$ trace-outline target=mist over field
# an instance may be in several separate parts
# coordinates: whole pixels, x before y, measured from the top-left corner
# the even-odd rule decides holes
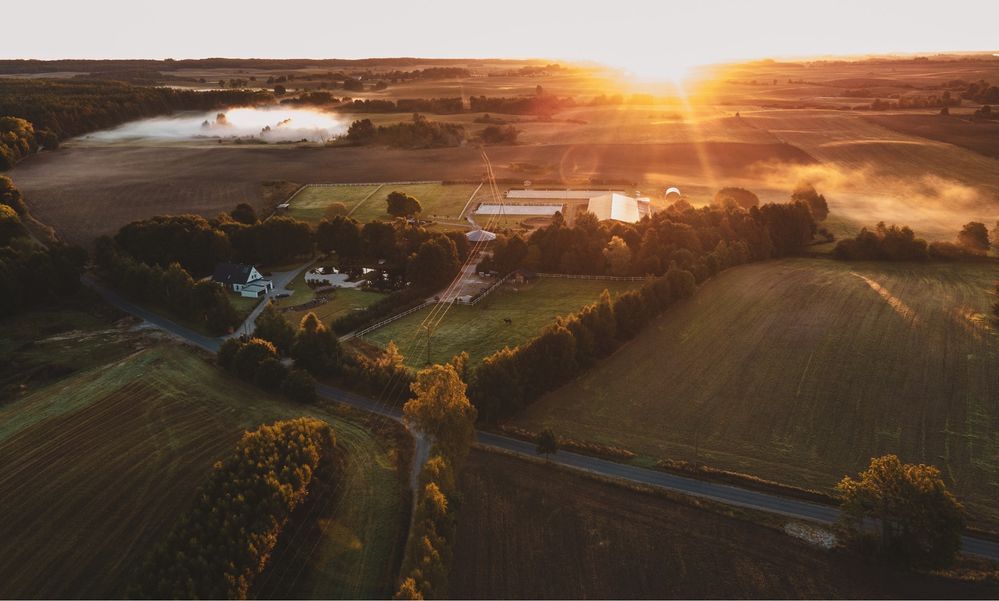
[[[93,133],[88,136],[90,140],[108,142],[140,139],[181,141],[202,138],[256,138],[266,142],[287,142],[305,140],[312,142],[323,142],[346,132],[348,123],[335,114],[313,109],[275,107],[244,107],[224,111],[186,112],[174,116],[152,118],[128,123],[113,129]]]
[[[873,166],[855,169],[836,165],[820,164],[805,165],[769,164],[759,168],[759,177],[768,187],[791,190],[800,182],[809,182],[827,197],[831,209],[837,217],[869,227],[880,221],[911,226],[918,233],[935,238],[951,239],[964,224],[971,220],[984,221],[990,228],[999,218],[999,195],[987,188],[973,186],[933,173],[927,173],[919,177],[904,178]]]

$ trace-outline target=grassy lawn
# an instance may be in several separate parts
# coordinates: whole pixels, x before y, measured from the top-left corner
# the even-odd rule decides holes
[[[566,436],[621,446],[649,456],[699,461],[787,483],[828,490],[840,477],[864,467],[872,456],[894,452],[907,461],[939,465],[977,522],[999,525],[999,382],[996,378],[998,336],[988,323],[992,284],[999,272],[995,263],[853,264],[817,259],[793,259],[737,267],[706,283],[694,297],[671,309],[626,346],[575,381],[535,403],[514,420],[517,425],[535,429],[548,424]]]
[[[679,598],[958,598],[995,597],[996,584],[972,583],[942,576],[892,571],[846,551],[825,551],[784,534],[782,520],[770,526],[749,521],[739,509],[702,507],[688,497],[679,501],[614,485],[555,467],[476,450],[460,476],[461,506],[458,516],[449,594],[456,599],[507,598],[522,599]],[[956,571],[968,573],[986,563],[962,558]]]
[[[641,282],[542,278],[532,283],[521,286],[505,285],[473,306],[453,305],[433,334],[431,346],[431,361],[441,363],[466,350],[475,362],[505,346],[515,346],[533,337],[557,316],[566,315],[596,300],[605,288],[615,293],[639,286]],[[367,334],[364,339],[382,346],[393,340],[398,344],[409,365],[416,367],[424,365],[426,358],[426,333],[420,330],[420,325],[433,308],[428,307]],[[507,317],[513,321],[508,325],[504,321]]]
[[[343,203],[349,211],[355,207],[378,189],[379,185],[327,186],[307,186],[296,195],[291,202],[287,215],[296,219],[313,223],[317,223],[327,216],[327,210],[330,205],[337,202]]]
[[[331,292],[322,294],[331,300],[323,304],[310,308],[282,313],[286,319],[296,327],[304,316],[310,312],[314,313],[322,322],[328,326],[338,318],[352,311],[364,308],[385,297],[384,293],[347,288],[339,288]],[[296,306],[311,301],[316,297],[316,292],[305,283],[305,273],[303,272],[293,282],[293,295],[287,298],[274,300],[278,308],[284,308]]]
[[[121,597],[147,553],[183,513],[214,462],[229,452],[243,431],[274,420],[312,414],[332,423],[345,461],[318,543],[298,555],[295,583],[287,582],[288,590],[307,590],[316,597],[379,598],[390,594],[399,559],[399,539],[408,524],[409,510],[394,458],[397,451],[390,439],[373,434],[368,427],[322,409],[296,404],[233,379],[198,354],[172,344],[137,345],[125,353],[118,342],[110,361],[75,372],[0,405],[0,484],[4,491],[4,519],[0,529],[0,597]],[[104,354],[105,342],[96,336],[72,342],[80,353]],[[51,341],[42,339],[35,344],[46,347]]]
[[[411,195],[420,200],[423,208],[421,216],[425,218],[442,217],[457,219],[478,185],[466,184],[429,184],[310,186],[301,191],[291,202],[288,215],[295,218],[312,223],[317,223],[327,216],[327,210],[331,204],[338,202],[345,204],[351,217],[361,222],[366,222],[391,218],[386,212],[386,196],[395,190]]]
[[[386,212],[386,196],[392,192],[396,191],[408,194],[418,199],[422,206],[421,218],[443,217],[457,219],[478,185],[466,184],[425,184],[391,185],[387,184],[366,202],[350,215],[359,221],[364,222],[389,218]]]

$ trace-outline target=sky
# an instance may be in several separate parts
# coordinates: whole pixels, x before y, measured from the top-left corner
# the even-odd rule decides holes
[[[999,0],[976,0],[952,3],[917,0],[823,0],[684,1],[582,0],[552,2],[543,0],[504,0],[498,3],[469,0],[293,0],[259,1],[174,0],[147,4],[133,0],[38,0],[9,3],[3,11],[7,24],[0,39],[0,58],[188,58],[211,57],[352,58],[401,56],[481,58],[504,57],[594,61],[640,73],[668,72],[695,65],[758,58],[795,58],[815,56],[956,51],[999,51]]]

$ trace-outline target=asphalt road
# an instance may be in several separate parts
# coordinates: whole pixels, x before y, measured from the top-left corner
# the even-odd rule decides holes
[[[559,451],[550,457],[553,463],[606,477],[614,478],[702,498],[721,503],[827,524],[835,523],[840,513],[837,508],[725,484],[709,482],[566,451]],[[136,305],[98,284],[88,276],[83,280],[110,303],[122,310],[206,350],[217,352],[221,339],[206,337]],[[401,411],[367,397],[324,384],[318,384],[317,392],[321,397],[350,405],[361,410],[386,416],[401,421]],[[477,441],[480,445],[529,456],[536,456],[535,444],[488,432],[476,431]],[[962,539],[962,551],[994,560],[999,560],[999,542],[964,535]],[[429,448],[423,437],[417,435],[415,459],[425,458]]]

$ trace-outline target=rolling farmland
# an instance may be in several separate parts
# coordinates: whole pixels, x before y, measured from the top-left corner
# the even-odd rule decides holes
[[[650,457],[694,460],[787,483],[827,490],[841,477],[866,465],[871,456],[892,452],[906,460],[939,465],[978,522],[999,523],[999,385],[995,377],[997,338],[985,315],[993,301],[991,287],[998,274],[994,264],[853,264],[800,258],[737,267],[707,282],[694,297],[671,309],[628,344],[575,381],[531,405],[513,423],[530,429],[549,425],[565,436],[625,447]]]
[[[896,572],[844,551],[825,551],[790,537],[777,528],[750,522],[737,510],[718,511],[689,499],[677,500],[624,488],[550,466],[477,450],[460,477],[462,504],[459,515],[450,590],[451,598],[776,598],[987,597],[997,595],[996,584],[974,584],[933,575]]]
[[[398,564],[398,538],[408,522],[408,509],[390,445],[359,424],[275,397],[231,378],[197,355],[179,347],[161,345],[77,374],[0,407],[0,481],[5,492],[0,559],[0,597],[121,597],[148,549],[161,538],[184,511],[215,460],[229,452],[243,430],[278,419],[311,413],[331,422],[345,457],[342,479],[316,551],[301,558],[305,565],[292,590],[307,590],[319,597],[367,597],[387,595]]]

